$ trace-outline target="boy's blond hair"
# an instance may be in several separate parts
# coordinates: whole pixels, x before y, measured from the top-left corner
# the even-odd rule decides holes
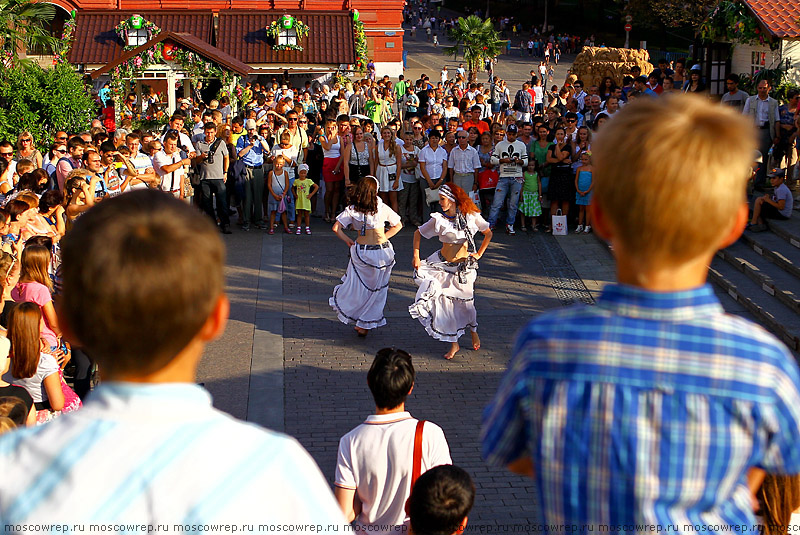
[[[707,99],[689,95],[669,96],[639,99],[622,110],[606,124],[593,143],[592,152],[595,200],[621,246],[644,267],[680,264],[712,251],[732,229],[738,212],[746,200],[745,189],[756,144],[754,128],[744,117],[730,109],[710,103]]]

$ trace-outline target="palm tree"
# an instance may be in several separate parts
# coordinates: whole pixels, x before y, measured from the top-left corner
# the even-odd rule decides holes
[[[465,18],[459,18],[456,25],[449,32],[449,38],[455,42],[455,46],[442,48],[444,54],[457,58],[460,50],[463,54],[463,58],[468,66],[470,81],[475,79],[478,71],[486,58],[493,58],[501,53],[503,40],[501,40],[490,19],[483,20],[477,16],[472,15]]]
[[[16,60],[20,51],[28,50],[35,47],[47,50],[51,49],[57,44],[58,40],[52,37],[46,27],[49,22],[55,17],[56,11],[54,5],[42,2],[34,2],[30,0],[0,0],[0,49],[9,53]]]

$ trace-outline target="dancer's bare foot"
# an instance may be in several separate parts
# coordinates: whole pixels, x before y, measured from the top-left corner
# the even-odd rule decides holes
[[[445,359],[449,360],[453,358],[459,350],[460,348],[459,344],[457,342],[453,342],[450,349],[444,356]]]
[[[481,345],[480,339],[477,332],[473,331],[471,334],[472,338],[472,342],[473,348],[476,351],[480,349]]]

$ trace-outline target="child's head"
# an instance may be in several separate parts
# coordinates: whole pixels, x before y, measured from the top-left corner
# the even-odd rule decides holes
[[[452,465],[439,465],[425,472],[416,480],[406,506],[410,519],[411,531],[415,534],[438,535],[461,534],[466,526],[468,514],[473,505],[475,496],[475,487],[468,473],[459,467]]]
[[[535,172],[536,166],[536,162],[535,158],[529,156],[527,167],[528,172],[532,173]]]
[[[25,425],[28,415],[28,411],[25,402],[21,399],[17,397],[8,396],[0,397],[0,418],[3,418],[11,420],[15,427],[20,427]]]
[[[415,374],[410,355],[403,350],[392,348],[385,348],[378,351],[368,373],[367,381],[375,402],[376,407],[383,409],[393,409],[404,403],[414,384]]]
[[[191,345],[192,351],[220,334],[225,323],[227,302],[223,293],[224,246],[214,225],[199,212],[176,199],[157,190],[139,190],[104,201],[78,219],[61,242],[63,291],[59,311],[59,320],[66,337],[83,348],[98,364],[109,379],[130,376],[143,376],[163,369]]]
[[[26,246],[22,253],[21,260],[21,271],[20,276],[22,280],[36,282],[44,285],[52,290],[52,282],[49,276],[49,269],[52,255],[50,249],[41,245]]]
[[[36,169],[36,165],[31,160],[25,159],[21,159],[17,162],[16,171],[17,175],[21,176],[32,171]]]
[[[36,303],[28,302],[23,302],[14,306],[9,313],[7,334],[11,345],[10,353],[11,357],[11,375],[17,379],[26,379],[34,376],[38,367],[40,351],[40,332],[42,320],[42,315],[39,307]]]
[[[585,151],[581,153],[580,157],[580,161],[583,166],[586,166],[591,165],[592,159],[592,152],[590,151]]]
[[[291,133],[287,131],[285,131],[281,134],[280,139],[280,141],[282,145],[291,145]]]
[[[689,95],[669,96],[641,100],[627,106],[609,122],[593,143],[593,171],[596,208],[606,223],[612,239],[643,267],[674,266],[712,253],[724,243],[734,230],[745,202],[745,188],[755,144],[753,127],[747,119],[727,108],[708,105],[707,100]],[[627,145],[623,155],[619,144],[624,139]]]
[[[273,163],[274,165],[275,170],[279,171],[281,170],[285,163],[285,157],[282,155],[277,155],[275,158]]]
[[[309,171],[309,166],[306,164],[300,164],[298,167],[298,174],[300,179],[302,180],[306,178]]]

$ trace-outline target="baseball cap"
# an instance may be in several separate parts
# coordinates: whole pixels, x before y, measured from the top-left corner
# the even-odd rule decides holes
[[[700,64],[694,64],[690,69],[690,71],[701,71],[701,67]]]
[[[306,164],[300,164],[298,167],[298,173],[302,171],[309,171],[309,166]]]
[[[514,124],[510,124],[512,125],[508,125],[506,129],[506,132],[516,134],[518,131],[518,127]]]
[[[180,102],[181,104],[185,104],[191,106],[191,100],[187,98],[183,98],[185,99],[181,99]]]
[[[785,169],[779,168],[774,168],[766,175],[771,178],[776,177],[784,177],[786,172]]]
[[[256,129],[257,127],[255,120],[251,119],[247,119],[245,123],[245,129],[248,130],[252,129]]]

